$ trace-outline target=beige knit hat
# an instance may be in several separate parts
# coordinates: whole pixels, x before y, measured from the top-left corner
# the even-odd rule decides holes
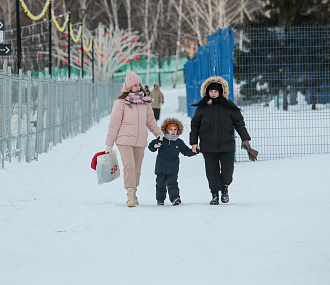
[[[130,71],[127,71],[125,81],[123,85],[123,87],[121,91],[122,93],[127,92],[128,92],[130,88],[136,84],[141,84],[142,86],[142,81],[140,77],[135,73]]]

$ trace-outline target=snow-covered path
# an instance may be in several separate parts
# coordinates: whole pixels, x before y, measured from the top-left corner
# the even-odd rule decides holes
[[[90,161],[95,153],[104,149],[104,143],[109,118],[103,118],[101,122],[86,133],[65,141],[30,164],[13,162],[0,171],[0,285],[55,285],[166,284],[330,284],[330,192],[329,179],[330,155],[316,155],[272,161],[239,163],[235,165],[234,181],[230,187],[230,201],[228,205],[209,206],[210,195],[204,172],[203,156],[199,155],[191,158],[181,156],[179,183],[183,204],[174,208],[167,199],[164,207],[156,206],[154,165],[156,154],[146,150],[138,194],[140,206],[131,209],[125,206],[126,197],[122,178],[100,186],[96,182],[96,174],[90,167]],[[165,103],[160,117],[175,116],[182,120],[186,128],[182,137],[188,145],[189,118],[177,112],[177,96],[186,91],[182,86],[175,90],[163,88]]]

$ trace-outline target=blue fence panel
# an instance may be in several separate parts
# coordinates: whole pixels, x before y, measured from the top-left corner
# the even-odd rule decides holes
[[[210,57],[209,76],[214,76],[219,73],[219,56],[220,58],[219,49],[219,41],[218,43],[217,38],[215,35],[211,35],[209,36],[208,37],[208,47],[209,53],[213,55],[214,56]]]
[[[184,65],[185,72],[187,97],[187,108],[188,116],[193,117],[196,108],[190,105],[197,102],[201,99],[200,92],[201,85],[209,76],[220,76],[227,80],[229,84],[230,94],[230,99],[234,100],[233,91],[233,33],[231,27],[224,29],[219,29],[215,34],[208,36],[208,43],[204,48],[203,46],[199,47],[198,54]]]

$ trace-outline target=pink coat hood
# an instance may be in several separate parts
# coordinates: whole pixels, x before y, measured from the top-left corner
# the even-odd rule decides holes
[[[163,133],[157,125],[152,108],[150,103],[140,104],[132,104],[131,107],[127,104],[126,104],[124,99],[117,99],[114,103],[110,119],[110,121],[106,138],[106,145],[113,146],[115,141],[117,145],[127,145],[141,147],[147,147],[148,130],[156,136],[163,135]]]

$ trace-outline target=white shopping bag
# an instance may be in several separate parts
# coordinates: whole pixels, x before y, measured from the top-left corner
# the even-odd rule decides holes
[[[97,177],[98,184],[102,184],[105,183],[110,182],[116,179],[120,176],[120,172],[119,165],[115,149],[111,151],[113,152],[100,155],[97,158],[97,163],[96,167]]]

